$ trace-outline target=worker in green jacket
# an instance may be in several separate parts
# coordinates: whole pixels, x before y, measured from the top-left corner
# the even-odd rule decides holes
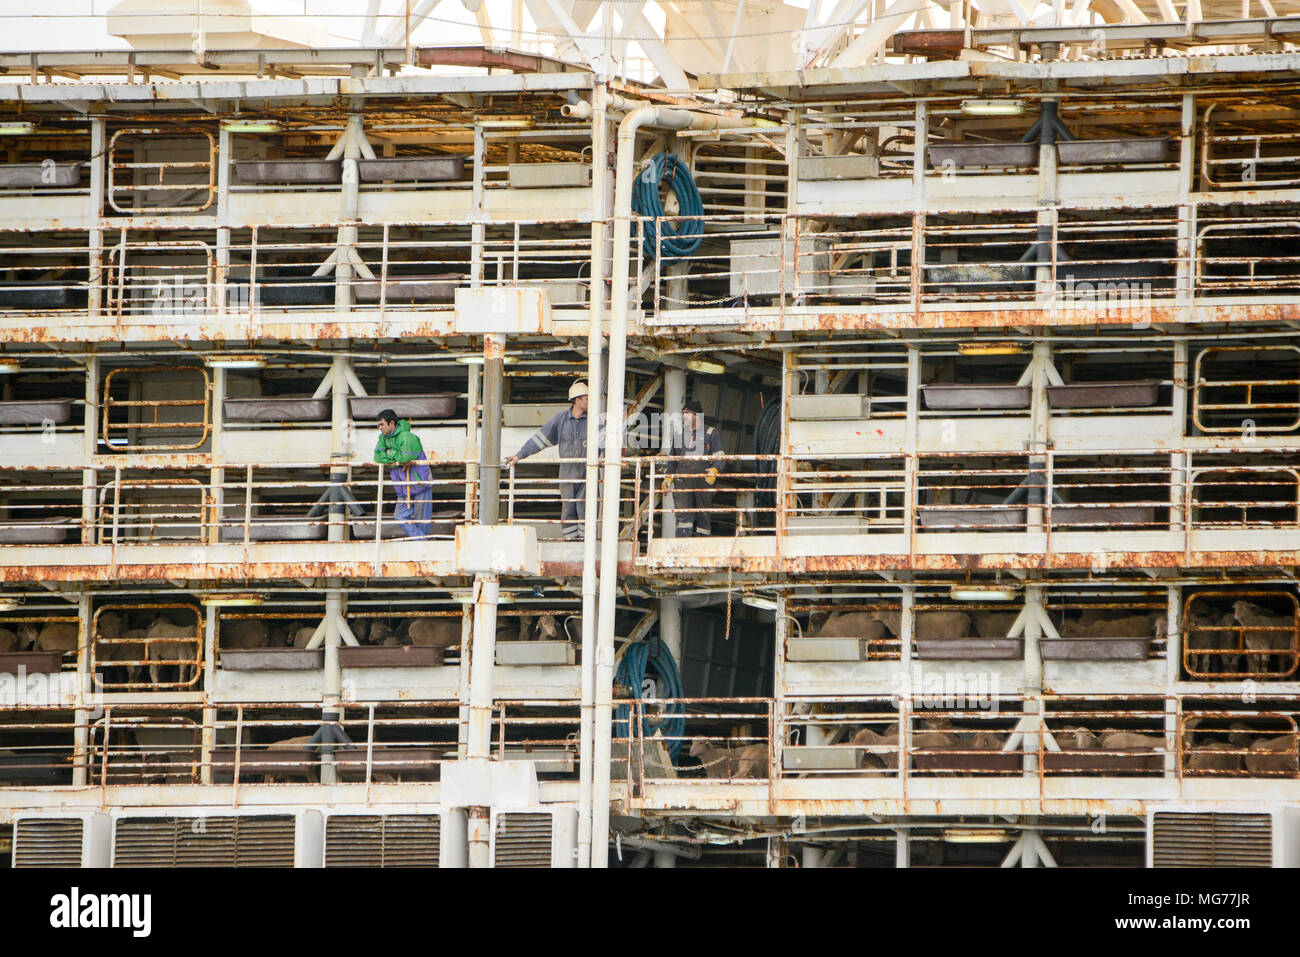
[[[411,430],[409,420],[399,420],[393,410],[387,409],[379,412],[378,425],[380,435],[375,448],[374,461],[382,465],[390,465],[390,477],[396,497],[394,519],[402,524],[408,536],[417,539],[429,538],[433,506],[432,474],[429,466],[424,462],[425,454],[420,439]]]

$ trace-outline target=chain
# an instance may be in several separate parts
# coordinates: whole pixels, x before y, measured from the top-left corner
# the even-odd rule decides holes
[[[726,608],[726,619],[724,635],[724,640],[729,640],[732,616],[733,591],[732,590],[732,571],[729,567],[728,574],[727,605]]]

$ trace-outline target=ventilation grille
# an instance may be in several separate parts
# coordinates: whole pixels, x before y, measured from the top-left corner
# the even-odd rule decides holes
[[[441,819],[438,815],[342,815],[328,817],[326,828],[326,867],[439,867]]]
[[[84,821],[79,819],[45,820],[28,819],[18,821],[15,826],[12,867],[81,867],[83,859],[83,841]]]
[[[114,867],[293,867],[295,862],[295,819],[291,816],[229,816],[201,818],[126,818],[117,820],[115,828]]]
[[[552,861],[552,815],[544,813],[503,813],[497,816],[495,841],[494,866],[500,868],[550,868]]]
[[[1154,817],[1153,840],[1153,863],[1155,867],[1270,867],[1272,863],[1272,818],[1266,814],[1157,812]]]

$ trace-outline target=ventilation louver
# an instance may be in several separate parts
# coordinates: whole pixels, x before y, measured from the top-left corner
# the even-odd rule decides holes
[[[1159,867],[1272,867],[1273,820],[1269,814],[1226,813],[1158,812],[1154,815],[1153,834],[1153,866]]]
[[[295,820],[292,815],[278,816],[258,816],[122,818],[116,822],[113,861],[114,867],[293,867],[295,863]]]
[[[333,815],[328,818],[326,828],[325,867],[439,867],[442,821],[440,815]]]

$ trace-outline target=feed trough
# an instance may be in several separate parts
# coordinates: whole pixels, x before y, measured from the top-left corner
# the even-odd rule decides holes
[[[1140,380],[1066,384],[1046,387],[1048,398],[1053,408],[1143,407],[1154,405],[1157,399],[1158,380]]]
[[[442,665],[443,649],[433,647],[417,646],[347,646],[339,648],[339,657],[340,665],[345,668],[416,667],[430,667]]]
[[[316,277],[308,275],[266,275],[260,280],[258,294],[259,302],[264,306],[334,305],[336,283],[332,277]],[[245,294],[232,288],[231,297],[237,301],[248,301],[236,299]]]
[[[341,160],[295,159],[267,160],[238,161],[234,164],[237,179],[240,183],[253,185],[274,184],[327,184],[341,182]]]
[[[260,397],[260,398],[226,399],[223,403],[226,422],[281,422],[324,421],[330,417],[330,400],[325,398],[297,397]]]
[[[40,519],[11,519],[0,522],[0,545],[52,545],[66,543],[74,526],[74,520],[70,518],[42,518]]]
[[[971,660],[1019,660],[1023,658],[1023,639],[1001,638],[988,639],[972,637],[968,638],[916,639],[914,645],[917,659]]]
[[[0,308],[19,309],[38,309],[69,308],[84,300],[85,289],[62,285],[53,285],[57,280],[18,280],[0,283]]]
[[[71,767],[68,756],[55,752],[20,751],[16,753],[0,753],[0,784],[13,785],[32,785],[70,783]]]
[[[933,529],[1004,528],[1023,527],[1026,523],[1026,508],[989,505],[985,506],[926,508],[919,512],[920,523],[923,528]]]
[[[922,386],[922,392],[927,408],[939,410],[976,409],[1004,409],[1009,410],[1026,409],[1030,408],[1031,392],[1030,386],[1006,385],[968,385],[938,384]]]
[[[1037,165],[1039,156],[1039,146],[1037,142],[1023,143],[977,143],[957,143],[942,145],[930,145],[928,149],[931,165],[936,168],[942,168],[948,161],[959,167],[1028,167]]]
[[[83,162],[68,162],[23,163],[13,164],[0,164],[0,188],[9,189],[74,187],[80,185],[82,178]]]
[[[1155,506],[1053,506],[1051,513],[1051,520],[1053,527],[1083,527],[1102,526],[1124,528],[1130,528],[1155,524]]]
[[[245,745],[239,753],[239,772],[241,782],[251,776],[271,776],[310,781],[315,779],[318,766],[318,757],[315,748],[305,748],[301,746],[279,747],[262,747]],[[233,778],[236,760],[236,750],[232,747],[220,747],[212,751],[212,768],[214,780],[228,782]]]
[[[1102,165],[1126,163],[1154,163],[1168,161],[1171,141],[1166,137],[1156,138],[1109,138],[1085,140],[1057,140],[1056,146],[1060,163],[1072,165]]]
[[[415,277],[388,277],[386,286],[379,281],[360,280],[353,283],[352,287],[355,301],[362,304],[371,304],[381,302],[381,288],[384,292],[384,302],[391,303],[449,302],[455,298],[455,290],[466,282],[467,277],[458,273],[442,273]]]
[[[465,157],[457,155],[430,155],[389,158],[361,159],[357,162],[360,181],[368,183],[390,181],[413,182],[430,182],[458,180],[464,177]]]
[[[1163,769],[1163,754],[1137,748],[1124,748],[1101,753],[1079,750],[1045,751],[1042,757],[1044,772],[1057,772],[1121,774],[1161,773]]]
[[[452,417],[456,411],[457,393],[444,392],[423,394],[353,397],[349,399],[349,410],[353,419],[375,419],[381,411],[391,410],[401,418],[416,419],[438,419]]]
[[[297,520],[278,521],[260,518],[251,522],[248,527],[248,542],[304,541],[324,541],[328,536],[328,526],[326,522]],[[241,542],[245,540],[245,528],[242,523],[222,525],[221,540],[225,542]]]
[[[229,671],[311,671],[323,669],[324,660],[324,649],[313,649],[280,648],[274,649],[226,650],[221,651],[221,669]]]
[[[407,747],[388,745],[375,745],[371,755],[372,779],[380,774],[389,775],[404,780],[436,781],[439,777],[441,755],[445,749],[430,747]],[[339,748],[333,754],[339,778],[345,781],[365,780],[367,749],[363,747]]]
[[[918,748],[913,753],[913,767],[918,771],[970,772],[1001,773],[1019,773],[1023,770],[1021,752],[967,752],[951,748]]]
[[[1104,638],[1094,637],[1057,639],[1044,637],[1038,642],[1042,660],[1145,660],[1149,655],[1152,639],[1148,637],[1132,638]]]
[[[33,425],[44,426],[48,424],[61,425],[70,421],[73,400],[40,400],[36,401],[18,400],[0,401],[0,425]]]
[[[17,674],[21,667],[28,674],[50,674],[60,672],[63,653],[56,651],[27,651],[19,652],[0,653],[0,674]]]

